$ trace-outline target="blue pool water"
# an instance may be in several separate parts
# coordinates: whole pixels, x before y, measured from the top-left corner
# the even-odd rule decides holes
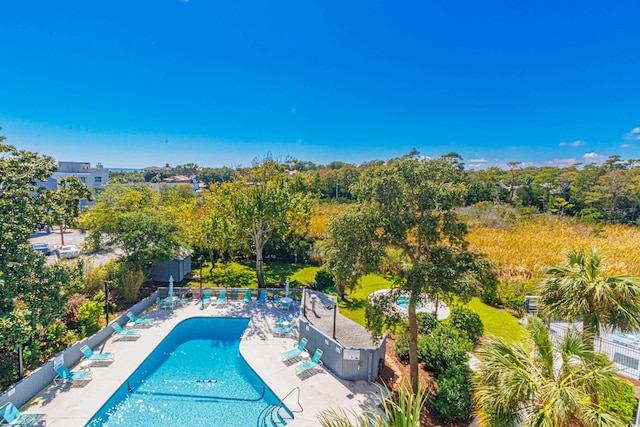
[[[404,309],[408,309],[409,303],[410,298],[407,296],[399,296],[396,301],[396,305]],[[416,309],[419,309],[423,307],[423,305],[421,302],[417,302],[416,305]]]
[[[186,319],[177,325],[170,333],[92,418],[86,426],[203,426],[242,427],[255,426],[268,410],[278,403],[278,399],[246,362],[239,352],[240,339],[249,322],[247,318],[198,318]],[[284,407],[278,410],[284,417],[293,418],[289,410]]]

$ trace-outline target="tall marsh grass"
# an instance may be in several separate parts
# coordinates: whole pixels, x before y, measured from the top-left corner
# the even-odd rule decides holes
[[[573,249],[596,247],[600,249],[607,269],[611,274],[624,273],[640,276],[640,229],[626,225],[602,224],[593,226],[576,223],[569,219],[550,216],[541,216],[529,220],[519,221],[504,229],[485,226],[471,223],[468,239],[474,251],[486,254],[489,260],[493,262],[501,281],[524,282],[540,278],[544,267],[560,265],[566,258],[568,253]]]

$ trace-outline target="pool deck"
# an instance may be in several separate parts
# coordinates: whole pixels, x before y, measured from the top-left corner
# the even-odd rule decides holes
[[[92,379],[82,387],[58,386],[51,384],[20,410],[24,412],[47,414],[47,425],[53,427],[61,426],[72,427],[83,427],[121,385],[179,322],[191,317],[250,317],[251,321],[242,338],[240,349],[242,355],[263,380],[294,414],[295,419],[286,426],[295,427],[320,426],[316,415],[323,410],[333,408],[353,409],[359,413],[365,408],[375,407],[378,402],[379,389],[376,385],[361,381],[348,381],[339,379],[325,369],[303,379],[295,374],[295,364],[287,365],[281,361],[281,354],[297,346],[297,327],[291,337],[282,338],[273,335],[276,317],[284,314],[269,304],[244,306],[241,301],[228,301],[224,307],[210,306],[201,311],[199,302],[189,302],[183,307],[172,310],[153,309],[140,316],[156,319],[152,327],[140,330],[140,338],[134,341],[114,340],[113,336],[93,351],[114,353],[115,360],[111,365],[91,367]],[[288,395],[296,387],[300,388],[299,399],[296,391]],[[78,364],[73,370],[80,369]]]

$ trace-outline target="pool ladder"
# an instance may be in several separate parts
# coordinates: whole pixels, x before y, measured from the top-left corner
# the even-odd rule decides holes
[[[257,427],[284,427],[287,423],[287,419],[292,419],[290,415],[283,405],[284,400],[295,391],[297,390],[297,402],[300,409],[296,411],[290,411],[298,413],[304,411],[299,402],[300,394],[300,387],[295,387],[283,398],[276,404],[267,406],[260,414],[257,421]],[[281,411],[285,411],[285,416],[281,415]]]

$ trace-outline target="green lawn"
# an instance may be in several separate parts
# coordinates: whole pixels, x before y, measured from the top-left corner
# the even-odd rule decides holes
[[[242,288],[258,286],[254,263],[249,263],[233,261],[222,261],[217,263],[212,271],[210,271],[210,263],[205,265],[202,270],[203,274],[203,285],[206,287],[238,287]],[[284,283],[288,277],[292,287],[310,284],[315,278],[315,274],[319,268],[302,264],[291,264],[276,262],[264,264],[265,281],[267,285],[277,283]],[[187,282],[186,286],[199,286],[199,281],[194,280]],[[193,272],[199,274],[199,268]]]
[[[470,309],[479,315],[485,327],[485,335],[489,336],[493,335],[504,339],[509,342],[522,342],[525,337],[525,332],[523,327],[518,324],[518,319],[507,312],[494,308],[483,303],[477,298],[473,298],[467,306]],[[369,295],[375,291],[393,287],[393,282],[379,275],[372,274],[362,278],[357,289],[349,295],[349,301],[343,301],[339,303],[340,313],[360,324],[365,325],[365,302]]]
[[[339,304],[339,312],[349,318],[362,325],[365,325],[365,303],[369,295],[375,291],[382,289],[387,289],[393,287],[393,282],[379,275],[371,274],[361,278],[355,291],[349,294],[347,301],[341,301]]]
[[[483,303],[478,298],[474,298],[468,303],[467,307],[479,315],[484,325],[485,331],[484,335],[500,337],[509,342],[515,343],[524,341],[526,336],[524,328],[517,323],[519,319],[505,311],[499,310]]]

